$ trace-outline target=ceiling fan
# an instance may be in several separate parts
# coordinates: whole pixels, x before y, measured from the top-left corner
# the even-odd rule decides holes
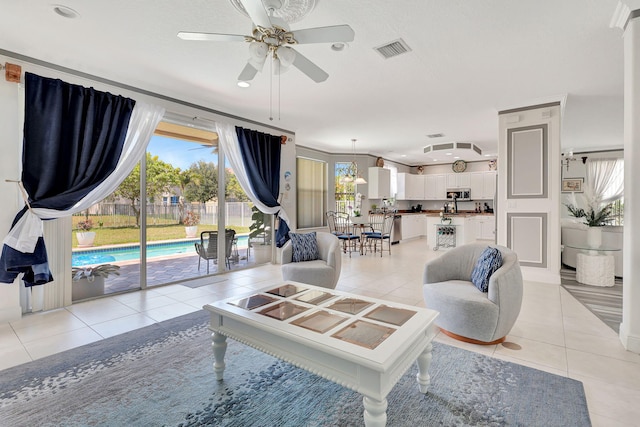
[[[238,77],[238,81],[251,81],[257,73],[263,69],[266,60],[270,55],[273,60],[274,74],[280,74],[292,65],[316,82],[323,82],[328,78],[328,74],[323,70],[301,54],[291,46],[299,44],[324,43],[339,43],[350,42],[354,40],[355,33],[349,25],[340,25],[305,29],[290,31],[287,22],[274,14],[283,6],[283,0],[235,0],[241,4],[253,23],[252,35],[245,35],[193,32],[178,32],[178,37],[184,40],[248,42],[250,56],[248,62]]]

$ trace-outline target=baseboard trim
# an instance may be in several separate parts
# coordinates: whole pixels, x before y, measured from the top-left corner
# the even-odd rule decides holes
[[[623,321],[620,325],[620,329],[619,336],[623,346],[628,351],[635,353],[640,354],[640,337],[629,333],[627,326]]]
[[[5,323],[13,322],[21,319],[22,315],[22,309],[20,305],[12,307],[8,307],[0,309],[0,324]]]

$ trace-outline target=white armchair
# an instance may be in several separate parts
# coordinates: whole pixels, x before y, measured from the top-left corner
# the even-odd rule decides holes
[[[293,262],[293,251],[292,242],[288,241],[282,248],[282,274],[284,280],[290,280],[333,289],[336,287],[341,271],[341,244],[339,240],[335,235],[325,232],[316,232],[316,239],[319,252],[319,259],[311,261]]]
[[[457,247],[446,252],[439,257],[426,263],[423,275],[423,294],[426,307],[441,312],[436,322],[444,334],[456,339],[477,344],[496,344],[502,342],[513,326],[520,312],[523,293],[523,281],[517,254],[504,246],[492,245],[500,250],[502,257],[502,266],[491,275],[488,284],[488,292],[483,293],[470,281],[476,262],[487,245],[474,243]]]

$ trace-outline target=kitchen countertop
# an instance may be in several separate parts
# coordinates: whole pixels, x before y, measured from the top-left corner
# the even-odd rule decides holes
[[[409,215],[420,214],[425,215],[431,217],[439,217],[441,210],[425,210],[418,212],[413,212],[409,210],[401,210],[396,213],[402,215]],[[485,212],[479,213],[472,211],[461,211],[455,214],[447,213],[446,216],[451,217],[463,217],[486,216],[493,216],[495,213],[487,213]]]

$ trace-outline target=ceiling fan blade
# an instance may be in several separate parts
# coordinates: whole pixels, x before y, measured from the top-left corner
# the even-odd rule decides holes
[[[178,32],[177,36],[184,40],[209,41],[238,41],[243,42],[246,40],[246,36],[242,35],[230,34],[208,33],[194,32]]]
[[[263,27],[268,28],[272,26],[272,25],[267,12],[261,0],[240,0],[242,5],[254,24],[254,25]]]
[[[298,44],[323,43],[344,42],[350,42],[354,40],[355,33],[349,25],[338,25],[336,26],[331,26],[296,30],[291,32]]]
[[[313,80],[318,83],[325,81],[329,76],[326,72],[295,50],[293,49],[295,53],[295,58],[293,62],[293,66],[294,66]]]
[[[238,77],[239,82],[240,81],[249,81],[253,79],[260,70],[257,69],[249,63],[247,63],[242,71]]]

